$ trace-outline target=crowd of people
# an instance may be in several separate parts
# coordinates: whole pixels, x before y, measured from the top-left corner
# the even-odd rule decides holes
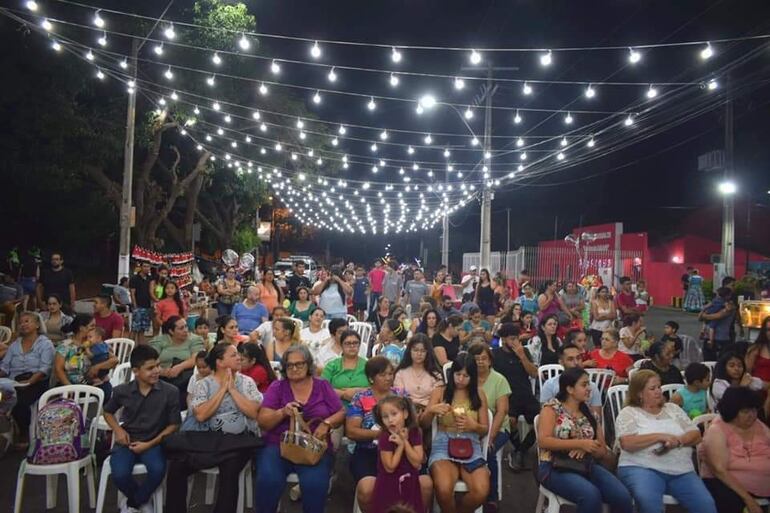
[[[430,277],[416,264],[400,266],[391,259],[379,259],[368,269],[352,264],[319,268],[312,282],[300,260],[289,278],[278,280],[271,269],[248,281],[229,266],[218,280],[204,279],[194,291],[217,309],[216,321],[192,313],[192,294],[169,277],[168,268],[139,264],[136,274],[94,300],[94,313],[69,315],[76,294],[71,273],[36,285],[38,313],[30,308],[19,317],[17,338],[0,346],[0,375],[14,402],[7,410],[19,427],[18,447],[24,449],[35,402],[51,385],[90,384],[105,392],[104,416],[113,433],[112,480],[126,498],[121,511],[151,511],[151,495],[166,477],[168,511],[187,511],[187,477],[202,468],[219,467],[215,512],[234,511],[238,496],[238,477],[246,466],[252,466],[256,512],[275,513],[292,473],[299,479],[289,492],[306,513],[323,513],[337,459],[348,459],[356,505],[365,513],[426,512],[435,501],[443,512],[496,511],[500,500],[499,462],[507,452],[506,465],[516,473],[532,467],[546,489],[576,504],[578,513],[598,512],[605,503],[614,512],[661,512],[665,496],[671,496],[689,512],[760,512],[759,499],[770,497],[770,398],[770,318],[765,319],[757,339],[744,352],[734,338],[735,305],[729,278],[699,314],[706,325],[702,361],[683,361],[683,340],[676,322],[670,321],[657,339],[644,327],[649,299],[643,283],[620,277],[617,290],[601,284],[588,288],[574,282],[533,281],[525,270],[514,279],[473,267],[457,278],[442,266]],[[119,360],[105,341],[126,334],[137,343],[129,357],[133,379],[113,386],[109,377]],[[626,404],[615,416],[605,406],[610,386],[624,385]],[[135,480],[131,472],[137,462],[147,466],[147,479]],[[708,427],[697,418],[706,413],[718,414]],[[467,491],[457,499],[454,486],[462,480]],[[609,381],[595,381],[595,371],[609,372]]]

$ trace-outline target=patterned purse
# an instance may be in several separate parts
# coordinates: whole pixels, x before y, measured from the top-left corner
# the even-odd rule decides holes
[[[295,464],[312,466],[317,464],[323,456],[327,449],[327,441],[316,438],[310,431],[301,414],[291,415],[289,429],[281,435],[280,450],[281,457],[285,458]]]

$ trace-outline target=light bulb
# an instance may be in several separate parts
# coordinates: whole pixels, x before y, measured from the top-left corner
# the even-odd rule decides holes
[[[524,170],[524,165],[522,164],[520,164],[517,166],[517,170],[520,172]]]
[[[473,110],[469,107],[465,109],[464,115],[465,119],[469,120],[473,118],[474,115]]]
[[[221,57],[215,52],[212,57],[212,62],[216,65],[220,65],[222,61]]]
[[[320,57],[322,53],[317,41],[316,41],[312,47],[311,48],[310,53],[312,57],[316,59],[320,58]]]
[[[163,54],[163,44],[161,43],[156,45],[155,45],[153,49],[155,54],[159,56]]]
[[[336,137],[332,139],[331,142],[333,146],[338,146],[339,143],[338,138],[337,139]]]
[[[587,147],[592,148],[595,146],[595,141],[593,137],[591,137],[587,143]]]
[[[174,29],[173,24],[171,24],[164,30],[164,34],[167,39],[171,40],[175,39],[176,35]]]
[[[474,136],[471,141],[471,145],[473,146],[477,146],[479,144],[479,140],[478,138]]]
[[[44,30],[49,31],[51,31],[53,27],[50,21],[46,18],[41,21],[41,26]]]
[[[702,49],[700,53],[700,57],[702,60],[706,60],[710,59],[713,55],[714,53],[710,43],[707,43],[705,48]]]
[[[472,64],[477,65],[482,61],[482,57],[481,54],[474,49],[472,49],[471,52],[469,59]]]
[[[58,52],[61,51],[62,47],[61,47],[60,43],[54,40],[53,42],[52,40],[51,48],[54,50]]]
[[[445,149],[443,154],[444,156],[444,157],[448,158],[450,155],[450,151],[447,149]]]
[[[426,109],[430,109],[434,107],[437,103],[436,99],[433,95],[429,94],[425,94],[420,98],[419,103],[422,106]]]
[[[594,88],[589,84],[585,90],[585,97],[591,99],[589,98],[594,98],[596,93],[595,92]]]
[[[163,97],[161,97],[158,102],[161,105],[165,106],[167,102],[166,101]]]
[[[572,124],[574,120],[570,113],[568,112],[565,117],[564,120],[565,124]]]
[[[172,71],[170,66],[164,74],[165,78],[169,80],[172,80],[174,76],[173,72]]]
[[[231,117],[228,113],[224,118],[224,120],[226,123],[230,123],[232,122],[232,118]]]
[[[318,92],[317,90],[313,97],[313,102],[316,104],[320,104],[322,99],[321,98],[319,90]]]
[[[391,72],[389,82],[392,87],[396,87],[399,83],[399,79],[397,75]]]
[[[391,54],[391,58],[394,63],[398,63],[402,60],[402,55],[400,51],[398,51],[396,47],[393,47],[392,50]]]
[[[368,110],[373,111],[376,109],[376,104],[373,97],[371,97],[370,100],[367,105]]]
[[[541,54],[540,59],[540,64],[545,67],[550,66],[552,63],[552,54],[551,50],[548,50],[547,53]]]
[[[260,131],[265,132],[266,132],[268,128],[266,124],[263,121],[260,126]]]
[[[268,94],[268,90],[267,86],[263,83],[261,83],[261,85],[259,87],[259,93],[264,96]]]
[[[415,171],[419,170],[419,165],[417,163],[413,163],[412,169]]]
[[[385,130],[380,133],[380,139],[383,140],[383,141],[388,139],[388,134]]]
[[[560,143],[562,147],[566,147],[568,145],[568,141],[567,140],[564,136],[560,142]]]
[[[214,102],[212,105],[213,110],[218,111],[221,109],[221,106],[219,102]]]
[[[563,152],[559,152],[557,155],[557,160],[561,161],[565,159],[565,154]]]
[[[106,47],[107,43],[107,40],[106,31],[102,36],[98,38],[97,42],[100,46],[105,47]]]
[[[625,120],[624,122],[625,126],[629,126],[633,125],[634,121],[633,117],[629,114]]]
[[[378,149],[378,147],[376,143],[373,143],[370,148],[370,150],[374,153],[376,153]]]
[[[38,10],[39,6],[36,1],[32,0],[28,0],[25,4],[26,8],[30,11],[32,12],[36,12]]]
[[[87,60],[92,61],[96,58],[95,57],[91,49],[89,49],[85,56]]]
[[[487,160],[491,159],[492,155],[491,152],[487,151],[486,151],[484,155],[484,158]]]
[[[414,154],[415,151],[413,147],[411,146],[409,146],[407,150],[407,153],[410,155]]]
[[[274,59],[273,59],[271,63],[271,67],[270,68],[272,73],[275,74],[279,74],[281,70],[279,63]]]
[[[276,149],[274,150],[278,152],[282,151],[282,147],[281,143],[276,143],[274,147]]]
[[[634,64],[638,63],[641,59],[641,53],[632,48],[629,48],[629,53],[628,57],[629,63]]]
[[[646,94],[647,98],[651,99],[655,98],[658,94],[658,92],[656,88],[651,85],[650,85],[648,90]]]
[[[523,147],[525,143],[524,139],[520,137],[519,137],[516,142],[516,146],[519,147]]]
[[[532,93],[532,89],[530,85],[526,82],[525,82],[522,88],[522,91],[524,95],[529,95]]]
[[[302,129],[304,126],[304,122],[300,119],[298,118],[296,125],[296,126],[298,129]]]
[[[421,104],[418,103],[415,109],[415,111],[418,115],[422,115],[424,113],[424,109]]]
[[[428,145],[432,144],[432,138],[430,134],[429,134],[424,137],[424,142],[427,146]]]
[[[176,91],[173,91],[170,96],[171,99],[175,101],[178,100],[178,93],[177,95]]]
[[[514,122],[515,124],[519,124],[522,122],[522,118],[520,115],[518,109],[514,117]]]
[[[249,49],[251,45],[250,41],[249,41],[244,32],[238,42],[239,47],[244,51]]]
[[[335,73],[335,69],[336,68],[332,67],[329,72],[327,76],[328,80],[333,83],[334,82],[337,80],[337,74]]]
[[[231,143],[231,147],[233,148],[237,148],[237,143],[236,141],[232,141]]]
[[[104,73],[99,69],[96,74],[96,76],[99,80],[103,80],[105,77]]]
[[[261,118],[261,114],[257,111],[254,111],[252,114],[252,118],[255,120],[259,120]]]
[[[299,137],[302,141],[303,140],[306,138],[306,135],[304,131],[301,131],[299,135]]]
[[[527,158],[527,154],[526,152],[522,152],[519,157],[521,161],[522,160],[526,160]]]
[[[707,84],[707,89],[710,90],[714,90],[718,89],[718,82],[715,80],[717,79],[711,79]]]
[[[251,137],[247,135],[245,138],[245,142],[247,143],[251,143],[252,142],[252,138]]]
[[[206,79],[207,84],[212,87],[215,85],[215,75],[212,75]]]
[[[460,90],[464,89],[465,85],[464,79],[457,77],[454,80],[454,86],[456,90]]]

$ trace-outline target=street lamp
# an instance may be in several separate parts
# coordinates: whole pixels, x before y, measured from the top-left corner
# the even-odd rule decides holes
[[[718,185],[718,189],[721,194],[726,196],[735,194],[737,191],[737,187],[735,183],[731,181],[723,181]]]
[[[734,276],[734,244],[735,240],[734,236],[735,232],[734,207],[734,196],[737,191],[737,185],[732,180],[724,180],[718,184],[718,189],[723,198],[723,216],[721,260],[725,275]]]

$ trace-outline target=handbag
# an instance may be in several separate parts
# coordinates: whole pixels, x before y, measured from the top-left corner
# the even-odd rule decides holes
[[[280,456],[295,464],[313,466],[318,463],[325,453],[327,449],[327,441],[316,438],[311,432],[301,415],[291,415],[289,429],[282,433],[280,444]]]
[[[593,459],[591,455],[586,455],[580,460],[570,457],[569,454],[562,452],[554,452],[552,455],[552,469],[563,472],[575,473],[587,478],[589,477],[593,464]]]
[[[456,459],[465,460],[469,459],[473,454],[473,446],[471,440],[467,438],[449,438],[448,445],[448,450],[449,456]]]

